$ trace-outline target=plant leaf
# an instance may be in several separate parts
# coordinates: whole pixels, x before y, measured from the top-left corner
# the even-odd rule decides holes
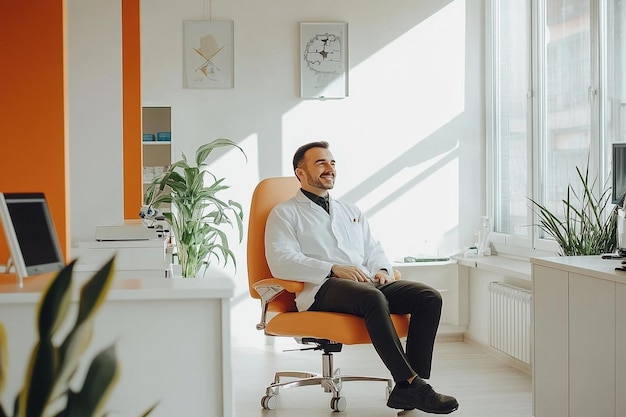
[[[72,272],[75,261],[73,261],[59,272],[53,279],[43,295],[38,307],[38,325],[39,341],[33,348],[29,362],[23,388],[18,396],[18,407],[20,415],[28,416],[41,414],[45,408],[50,398],[58,366],[58,351],[51,341],[55,332],[61,325],[67,315],[69,308],[71,293]]]
[[[77,318],[73,328],[68,334],[59,349],[59,371],[57,375],[52,393],[52,398],[56,398],[64,392],[67,388],[69,381],[78,367],[81,355],[85,352],[91,340],[93,332],[93,321],[95,314],[103,302],[113,279],[114,258],[112,258],[84,284],[80,292],[79,306]]]
[[[241,147],[231,140],[223,138],[219,138],[199,147],[196,151],[196,162],[197,166],[203,165],[205,161],[213,150],[217,148],[228,146],[233,146],[239,149],[245,156],[247,162],[247,157],[245,153]]]
[[[101,416],[104,407],[119,376],[119,368],[115,350],[115,345],[113,344],[99,352],[94,358],[88,370],[82,387],[79,392],[70,391],[68,394],[68,400],[64,417],[97,417]]]
[[[51,392],[57,367],[57,352],[50,339],[42,339],[33,347],[26,375],[24,379],[24,385],[19,395],[19,417],[24,416],[26,417],[42,415],[51,396]]]
[[[562,202],[563,212],[563,217],[559,217],[533,199],[528,198],[532,205],[532,210],[540,221],[536,225],[559,244],[561,251],[560,255],[595,255],[614,251],[616,246],[617,207],[610,208],[610,188],[605,184],[604,189],[597,192],[597,178],[590,182],[588,165],[587,166],[584,173],[576,166],[577,176],[581,184],[581,193],[577,193],[572,184],[568,185],[566,197]]]
[[[243,211],[241,205],[231,200],[227,203],[216,197],[218,193],[229,188],[224,182],[224,178],[218,178],[208,170],[206,161],[214,149],[230,146],[238,149],[247,157],[243,149],[230,139],[220,138],[200,146],[196,151],[195,158],[196,166],[190,167],[184,154],[183,159],[175,162],[160,176],[151,183],[144,195],[144,201],[157,208],[163,203],[171,203],[171,211],[162,213],[170,225],[176,246],[175,255],[182,266],[183,276],[195,276],[202,265],[207,265],[212,256],[219,260],[223,255],[225,264],[231,258],[236,267],[234,254],[229,250],[226,235],[217,230],[223,225],[234,227],[235,221],[240,243],[243,239]]]
[[[102,304],[107,294],[112,282],[114,265],[114,258],[111,258],[102,268],[95,273],[91,279],[84,284],[80,292],[79,311],[77,319],[77,323],[78,323],[92,317]]]
[[[71,295],[72,274],[75,261],[73,261],[63,268],[53,279],[46,290],[38,307],[38,330],[40,338],[51,338],[54,333],[61,325],[67,316],[70,307]]]
[[[147,410],[143,413],[142,413],[140,417],[146,417],[157,407],[158,403],[158,402],[153,405]]]

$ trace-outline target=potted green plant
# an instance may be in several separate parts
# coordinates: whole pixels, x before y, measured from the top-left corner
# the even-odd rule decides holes
[[[118,378],[119,370],[114,343],[101,351],[92,359],[81,386],[76,380],[77,370],[82,356],[88,348],[93,332],[95,315],[103,302],[113,279],[114,259],[111,259],[83,285],[80,294],[77,317],[70,319],[73,269],[75,261],[69,264],[55,276],[40,300],[37,317],[37,329],[38,339],[32,350],[23,385],[14,402],[13,417],[42,417],[46,416],[67,417],[99,417],[105,414],[106,402]],[[0,393],[5,385],[8,365],[7,337],[4,327],[0,322]],[[73,319],[74,324],[70,331],[62,338],[65,330]],[[9,416],[0,404],[0,417]],[[156,404],[141,415],[146,416],[156,407]]]
[[[562,201],[564,213],[562,217],[552,212],[547,208],[529,197],[533,211],[537,214],[539,221],[538,227],[553,238],[560,245],[561,255],[567,256],[586,255],[595,255],[614,252],[616,248],[617,216],[618,206],[611,207],[611,188],[605,185],[598,196],[593,192],[596,188],[597,178],[590,182],[588,167],[583,175],[580,169],[576,168],[581,187],[580,196],[571,185],[568,185],[566,198]]]
[[[243,238],[243,212],[241,204],[232,200],[224,201],[218,197],[218,193],[228,188],[224,183],[224,178],[218,178],[210,172],[205,161],[214,149],[225,147],[235,147],[245,154],[242,148],[229,139],[219,138],[199,147],[195,153],[195,166],[189,165],[186,156],[170,165],[166,171],[154,178],[144,194],[144,205],[158,209],[162,204],[171,203],[171,210],[162,214],[170,225],[176,249],[176,255],[180,264],[182,277],[197,277],[202,266],[208,266],[213,258],[226,264],[230,258],[236,268],[236,259],[229,246],[228,237],[222,229],[223,225],[236,226],[239,233],[239,243]]]

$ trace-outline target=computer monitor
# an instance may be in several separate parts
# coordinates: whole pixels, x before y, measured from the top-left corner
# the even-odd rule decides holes
[[[615,204],[623,205],[623,200],[626,193],[626,143],[612,143],[612,203]]]
[[[22,278],[34,275],[61,270],[65,264],[58,239],[45,197],[43,193],[0,193],[0,217],[11,255],[12,262],[21,286]]]

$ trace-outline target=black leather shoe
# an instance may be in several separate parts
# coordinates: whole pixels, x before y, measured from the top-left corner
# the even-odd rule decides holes
[[[429,384],[424,383],[420,384],[417,380],[407,387],[403,388],[397,384],[392,391],[387,402],[387,406],[391,408],[408,410],[411,409],[417,409],[427,413],[438,414],[448,414],[453,412],[458,409],[458,401],[453,397],[435,392]]]

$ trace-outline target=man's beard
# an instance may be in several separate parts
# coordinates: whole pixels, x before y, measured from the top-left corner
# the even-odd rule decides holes
[[[319,177],[315,178],[307,171],[305,171],[307,176],[307,181],[309,185],[320,189],[324,189],[329,190],[333,188],[334,186],[334,177],[333,179],[330,183],[330,184],[322,182],[322,181]]]

